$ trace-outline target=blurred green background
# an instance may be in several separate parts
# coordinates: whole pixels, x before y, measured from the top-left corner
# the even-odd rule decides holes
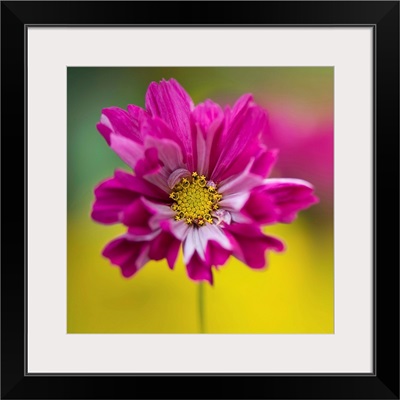
[[[269,253],[269,267],[262,271],[254,271],[232,257],[225,266],[214,272],[214,286],[205,285],[205,313],[207,333],[334,333],[333,206],[333,92],[334,72],[332,67],[281,67],[245,68],[229,67],[129,68],[69,67],[67,73],[68,106],[67,149],[68,196],[67,235],[67,333],[199,333],[197,295],[198,285],[187,278],[181,254],[174,271],[168,269],[166,262],[150,262],[136,275],[129,279],[123,278],[118,267],[113,267],[101,255],[102,248],[116,236],[124,231],[123,227],[99,225],[90,219],[93,191],[98,182],[112,175],[116,168],[128,169],[107,145],[96,129],[102,108],[112,106],[124,108],[129,104],[144,106],[145,92],[150,82],[173,77],[186,89],[196,104],[210,98],[222,105],[231,104],[243,93],[253,93],[256,102],[266,108],[269,114],[271,147],[279,147],[280,157],[273,176],[308,179],[313,184],[321,201],[311,209],[301,212],[295,222],[289,225],[277,225],[265,228],[265,232],[278,236],[286,243],[287,251],[279,254]]]

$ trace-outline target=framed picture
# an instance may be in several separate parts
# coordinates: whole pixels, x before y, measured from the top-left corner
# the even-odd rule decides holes
[[[399,2],[380,2],[7,2],[2,2],[2,142],[3,174],[2,301],[2,398],[288,398],[399,399],[399,167]]]

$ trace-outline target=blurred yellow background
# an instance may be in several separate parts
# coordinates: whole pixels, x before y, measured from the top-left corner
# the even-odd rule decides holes
[[[309,140],[326,136],[326,126],[333,128],[333,68],[85,68],[69,67],[68,72],[68,211],[67,333],[199,333],[198,300],[198,285],[187,277],[181,254],[174,271],[170,271],[165,261],[150,262],[132,278],[123,278],[118,267],[114,267],[100,255],[103,247],[116,236],[124,231],[123,226],[104,226],[91,221],[90,215],[94,186],[101,180],[112,175],[115,168],[126,168],[95,129],[102,107],[115,106],[126,108],[127,104],[144,105],[144,94],[149,83],[154,80],[173,77],[181,83],[197,103],[209,98],[224,104],[232,104],[237,97],[246,92],[253,93],[256,101],[269,111],[271,125],[275,116],[280,118],[279,129],[286,129],[289,144],[298,139],[311,142],[305,148],[318,146]],[[262,271],[254,271],[232,257],[225,266],[214,272],[214,286],[205,285],[205,328],[208,333],[334,333],[333,210],[333,165],[327,167],[319,164],[331,160],[329,152],[333,152],[333,129],[323,150],[322,160],[303,154],[310,164],[305,168],[296,164],[295,156],[290,158],[293,167],[278,163],[275,174],[292,173],[291,178],[304,178],[315,184],[317,194],[321,199],[321,203],[300,213],[298,218],[293,224],[268,226],[264,231],[283,239],[287,250],[281,254],[268,253],[269,267]],[[284,142],[280,149],[281,155],[285,150]]]

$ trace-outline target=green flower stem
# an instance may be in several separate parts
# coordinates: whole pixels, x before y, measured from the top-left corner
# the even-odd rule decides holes
[[[205,306],[204,302],[205,296],[205,286],[204,282],[200,282],[198,285],[198,305],[199,319],[200,333],[205,333]]]

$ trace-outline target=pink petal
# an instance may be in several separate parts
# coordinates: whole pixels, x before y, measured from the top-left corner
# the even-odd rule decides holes
[[[142,202],[148,211],[152,215],[149,219],[149,225],[153,230],[159,228],[161,225],[162,221],[166,220],[169,221],[169,220],[173,221],[173,217],[177,214],[167,205],[153,202],[147,199],[142,198]]]
[[[263,188],[263,192],[270,197],[275,207],[277,215],[277,221],[284,223],[290,223],[295,219],[299,211],[305,209],[318,202],[318,198],[313,193],[313,186],[308,182],[298,179],[266,179]]]
[[[129,227],[130,233],[140,235],[145,235],[153,231],[149,224],[150,218],[154,215],[148,209],[145,205],[142,198],[139,198],[134,201],[127,207],[124,210],[121,222],[125,225]]]
[[[218,190],[222,195],[222,199],[219,203],[220,206],[229,211],[240,211],[250,196],[250,191],[254,188],[259,186],[265,181],[258,175],[253,174],[249,172],[253,165],[253,161],[250,161],[246,168],[239,174],[232,176],[221,182]]]
[[[188,169],[193,169],[193,157],[191,133],[190,118],[190,113],[193,107],[193,103],[190,97],[182,87],[173,79],[167,80],[162,80],[159,84],[155,82],[151,83],[146,94],[146,109],[150,112],[152,116],[158,117],[163,120],[166,124],[176,136],[177,140],[182,147],[185,156],[187,157]]]
[[[191,174],[186,168],[178,168],[170,174],[167,181],[168,187],[172,189],[182,178],[188,178],[192,175]]]
[[[196,171],[207,176],[213,170],[220,155],[218,151],[214,151],[212,150],[218,148],[220,139],[223,133],[224,125],[224,113],[220,106],[210,100],[206,100],[205,102],[197,105],[192,113],[192,124],[195,126],[193,130],[195,138],[194,142],[195,150],[195,159]]]
[[[127,106],[127,110],[133,120],[137,121],[137,125],[141,131],[141,126],[143,122],[147,120],[150,116],[148,112],[142,108],[138,106],[132,104]],[[140,138],[142,138],[142,134],[140,131]]]
[[[226,198],[230,195],[235,195],[239,193],[248,193],[252,189],[262,184],[264,182],[260,176],[250,173],[251,168],[254,162],[251,159],[249,164],[239,173],[235,175],[231,176],[220,183],[218,191],[223,195],[223,198]]]
[[[92,209],[91,217],[96,221],[105,224],[111,224],[121,222],[125,209],[141,196],[145,196],[150,199],[158,201],[168,201],[168,195],[150,183],[142,179],[132,175],[124,171],[120,170],[115,172],[115,177],[107,179],[99,184],[94,190],[95,200]]]
[[[236,211],[240,211],[246,203],[248,201],[250,194],[249,192],[245,192],[243,193],[237,193],[229,195],[223,196],[222,200],[219,202],[219,206],[224,210],[232,212]]]
[[[279,221],[279,210],[276,209],[276,205],[271,196],[263,191],[258,191],[256,190],[251,192],[249,199],[239,213],[247,217],[250,223],[255,223],[259,225],[268,224],[274,223]]]
[[[175,221],[172,219],[169,221],[164,221],[160,222],[160,226],[161,225],[163,230],[166,230],[170,232],[178,239],[182,241],[184,241],[192,227],[191,227],[186,223],[183,221]]]
[[[210,265],[205,261],[201,259],[197,253],[194,253],[193,257],[190,260],[186,265],[188,275],[192,280],[197,281],[208,281],[211,285],[213,282],[213,277]]]
[[[234,211],[230,212],[231,217],[231,221],[236,223],[247,224],[257,224],[257,221],[255,221],[249,216],[245,214],[240,211]]]
[[[228,119],[228,124],[225,134],[219,147],[220,157],[210,178],[215,181],[221,181],[232,175],[239,173],[245,169],[250,159],[255,157],[260,153],[261,147],[260,140],[261,136],[267,127],[267,117],[265,111],[254,103],[251,96],[247,95],[239,99],[233,108]]]
[[[112,133],[109,137],[110,142],[110,146],[119,157],[129,166],[134,170],[138,161],[143,155],[144,149],[143,145],[139,143],[127,138],[123,136],[117,135]]]
[[[205,257],[206,261],[209,265],[217,266],[221,266],[225,264],[232,252],[231,250],[228,250],[223,247],[217,242],[213,240],[209,240],[207,245],[205,253]]]
[[[112,224],[120,221],[120,213],[136,199],[138,198],[138,194],[128,189],[115,178],[109,178],[99,184],[95,189],[95,201],[92,208],[91,217],[96,221],[105,224]]]
[[[216,211],[213,214],[214,217],[217,218],[216,224],[219,226],[226,224],[230,224],[232,220],[232,214],[231,212],[226,210],[226,209],[221,208]]]
[[[232,246],[229,240],[226,236],[223,229],[216,225],[207,224],[199,229],[199,235],[204,249],[206,249],[207,244],[211,241],[217,242],[221,247],[231,251]]]
[[[253,95],[249,93],[245,94],[243,94],[235,103],[231,110],[230,115],[231,120],[235,120],[236,118],[240,117],[253,102]]]
[[[175,141],[167,138],[161,138],[147,132],[145,135],[144,142],[140,156],[141,158],[137,161],[134,169],[136,174],[144,178],[167,193],[170,193],[169,178],[171,173],[178,169],[185,167],[184,159],[181,148]],[[147,126],[154,121],[149,119],[144,126]],[[170,130],[164,126],[164,129]]]
[[[152,116],[151,118],[148,118],[142,123],[141,130],[144,137],[148,137],[148,136],[159,139],[168,139],[176,142],[181,145],[180,139],[177,136],[175,132],[167,125],[167,123],[160,118],[156,116]]]
[[[278,158],[278,149],[270,150],[264,149],[256,158],[251,168],[250,172],[265,178],[269,175]]]
[[[206,137],[205,139],[203,135],[198,129],[195,133],[195,138],[194,142],[196,149],[195,153],[196,159],[195,158],[196,171],[201,175],[209,176],[209,162],[211,146],[207,144]]]
[[[103,251],[103,256],[109,259],[112,264],[119,266],[124,277],[129,277],[135,274],[138,270],[142,268],[149,259],[148,254],[149,246],[149,242],[135,242],[128,240],[125,236],[121,236],[108,244]]]
[[[203,260],[207,259],[205,255],[207,246],[209,241],[214,241],[227,250],[231,250],[231,244],[229,240],[224,233],[224,232],[219,226],[207,224],[200,228],[194,227],[193,226],[188,229],[186,237],[183,243],[183,253],[185,262],[188,262],[192,257],[195,252],[197,252],[201,259]]]
[[[168,185],[168,175],[161,169],[157,173],[144,175],[144,179],[156,186],[167,194],[168,194],[168,196],[171,191],[170,187]]]
[[[284,251],[284,245],[280,240],[263,234],[258,225],[233,223],[234,224],[225,226],[224,229],[232,242],[233,248],[232,254],[253,269],[259,269],[265,267],[267,261],[264,254],[266,250],[273,250],[279,252]]]
[[[173,269],[177,258],[180,246],[180,240],[177,240],[174,236],[167,232],[161,231],[159,235],[151,242],[149,253],[149,258],[156,260],[160,260],[166,258],[170,269]]]
[[[148,136],[145,139],[145,148],[155,148],[157,151],[159,159],[168,173],[169,174],[177,169],[184,167],[183,158],[182,154],[181,149],[177,143],[169,139],[159,139]]]
[[[192,114],[193,121],[200,129],[200,130],[205,138],[209,133],[211,127],[213,131],[221,123],[224,117],[224,113],[222,109],[219,105],[208,99],[204,103],[200,103],[193,109]]]
[[[155,230],[150,232],[150,233],[139,234],[136,230],[129,227],[127,232],[124,236],[129,240],[135,242],[149,242],[155,239],[161,231],[161,228]]]
[[[196,252],[203,261],[205,259],[203,246],[199,236],[199,228],[191,226],[187,231],[187,235],[183,243],[183,253],[186,264],[188,263]]]
[[[113,134],[125,137],[139,143],[142,141],[139,125],[139,120],[138,120],[145,111],[141,109],[136,111],[135,116],[122,109],[117,107],[110,107],[102,110],[100,121],[97,125],[97,128],[106,140],[109,145],[110,143],[110,135]]]
[[[115,179],[124,187],[129,190],[144,196],[151,199],[155,199],[161,201],[169,201],[168,195],[156,186],[149,182],[139,177],[133,175],[122,170],[115,170]]]
[[[147,148],[144,153],[144,158],[137,161],[135,168],[135,172],[137,176],[142,177],[148,175],[153,175],[159,172],[163,166],[158,157],[158,152],[156,148]]]

